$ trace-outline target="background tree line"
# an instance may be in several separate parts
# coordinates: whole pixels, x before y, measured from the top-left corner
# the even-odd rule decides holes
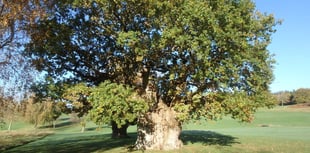
[[[10,131],[14,125],[15,120],[16,121],[25,121],[34,125],[34,128],[38,128],[39,126],[46,125],[50,126],[55,128],[57,118],[64,112],[66,112],[62,109],[66,108],[63,102],[56,102],[49,98],[44,99],[44,100],[39,101],[38,102],[36,97],[30,96],[20,101],[15,101],[13,97],[9,97],[5,96],[2,91],[0,94],[0,127],[2,128],[7,127],[7,130]]]
[[[274,93],[275,98],[276,96],[277,102],[278,104],[282,105],[295,104],[310,103],[310,88],[299,88],[299,89],[291,91],[281,91]]]

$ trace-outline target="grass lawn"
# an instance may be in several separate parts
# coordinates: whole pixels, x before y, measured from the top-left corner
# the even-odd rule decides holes
[[[255,120],[251,123],[240,123],[227,117],[219,121],[202,121],[199,123],[189,123],[184,125],[181,138],[184,143],[183,149],[172,151],[167,151],[167,153],[185,153],[190,152],[203,153],[207,152],[216,153],[250,153],[254,152],[259,153],[305,153],[310,152],[310,107],[304,108],[277,107],[270,110],[261,110],[257,112]],[[95,130],[97,126],[92,123],[88,123],[86,131],[83,133],[80,132],[80,126],[76,124],[71,124],[68,117],[62,117],[58,123],[58,128],[54,129],[45,129],[37,131],[32,131],[32,133],[37,133],[38,137],[34,134],[24,138],[28,140],[24,143],[20,143],[17,147],[3,151],[8,153],[15,152],[51,152],[55,153],[59,152],[75,152],[73,153],[95,152],[99,153],[104,152],[127,152],[126,148],[135,142],[136,134],[136,126],[129,127],[128,131],[131,137],[126,139],[111,139],[111,129],[108,127],[104,127],[99,131]],[[16,141],[13,136],[4,131],[1,131],[0,142],[0,150],[2,142],[8,141],[7,145]],[[28,133],[22,128],[18,128],[10,132]],[[164,151],[146,151],[152,153],[159,153]],[[45,133],[38,134],[40,131]],[[7,135],[3,136],[5,132]]]

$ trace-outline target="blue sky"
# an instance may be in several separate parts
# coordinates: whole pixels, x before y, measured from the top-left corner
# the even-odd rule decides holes
[[[275,79],[270,88],[272,92],[287,90],[291,91],[300,88],[310,88],[310,0],[254,0],[257,9],[262,12],[272,13],[276,18],[284,20],[282,24],[276,27],[277,31],[272,37],[272,42],[268,48],[271,53],[275,54],[275,58],[277,62],[274,71]]]

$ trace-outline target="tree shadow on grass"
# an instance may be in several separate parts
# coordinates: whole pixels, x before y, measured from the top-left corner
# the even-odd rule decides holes
[[[65,117],[63,118],[59,118],[56,120],[63,121],[69,121],[71,119],[69,117]]]
[[[182,131],[181,135],[181,139],[185,145],[197,143],[201,143],[204,145],[215,145],[230,146],[233,144],[237,143],[241,143],[235,140],[238,138],[231,136],[222,134],[210,131],[194,130],[185,130],[187,131]]]
[[[101,126],[92,127],[88,127],[84,130],[87,131],[102,131],[104,129],[108,129],[106,128],[111,129],[111,126],[107,125],[103,125]]]
[[[130,138],[119,139],[115,139],[111,138],[111,134],[101,134],[98,132],[92,131],[94,132],[76,133],[71,133],[65,134],[57,133],[53,135],[48,136],[43,139],[39,140],[5,151],[5,153],[21,152],[26,153],[32,153],[36,152],[47,153],[72,153],[70,152],[78,153],[93,152],[98,151],[103,152],[107,152],[112,149],[116,148],[120,148],[126,152],[128,147],[134,144],[136,139],[137,135],[136,133],[129,133]],[[225,135],[210,131],[187,130],[182,132],[181,139],[185,145],[197,143],[201,143],[204,145],[218,145],[229,146],[235,143],[237,143],[236,138],[228,135]]]
[[[119,139],[115,139],[111,138],[111,134],[104,134],[94,133],[90,134],[84,133],[74,133],[72,134],[57,134],[49,136],[44,139],[37,141],[21,146],[5,151],[5,153],[21,152],[26,153],[32,153],[36,152],[47,153],[81,153],[92,152],[100,150],[102,152],[108,151],[113,148],[124,147],[124,149],[134,143],[136,139],[136,133],[129,133],[130,138]]]
[[[69,121],[68,122],[64,122],[56,123],[55,128],[60,128],[69,127],[73,125],[77,124],[79,123]],[[53,128],[53,125],[51,124],[47,125],[44,125],[39,127],[39,129]]]

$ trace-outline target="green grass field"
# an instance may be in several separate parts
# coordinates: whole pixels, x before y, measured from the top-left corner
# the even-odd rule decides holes
[[[255,120],[251,123],[241,123],[227,117],[219,121],[204,121],[184,124],[181,138],[184,143],[183,149],[172,151],[167,151],[167,153],[185,153],[189,152],[204,153],[254,153],[305,153],[310,152],[310,107],[304,108],[277,107],[270,110],[261,110],[255,114]],[[68,152],[80,153],[89,152],[95,152],[99,153],[104,152],[127,152],[127,147],[131,145],[135,142],[136,134],[136,126],[129,127],[128,131],[131,137],[126,139],[114,139],[110,138],[111,129],[108,127],[103,127],[100,131],[96,130],[96,125],[88,122],[86,131],[81,133],[79,124],[71,124],[68,116],[63,116],[58,122],[58,127],[55,129],[46,129],[33,130],[32,126],[21,122],[16,123],[13,127],[13,131],[9,132],[3,130],[0,134],[0,150],[6,153],[19,152],[51,152],[55,153]],[[152,153],[158,153],[163,151],[146,151]]]

